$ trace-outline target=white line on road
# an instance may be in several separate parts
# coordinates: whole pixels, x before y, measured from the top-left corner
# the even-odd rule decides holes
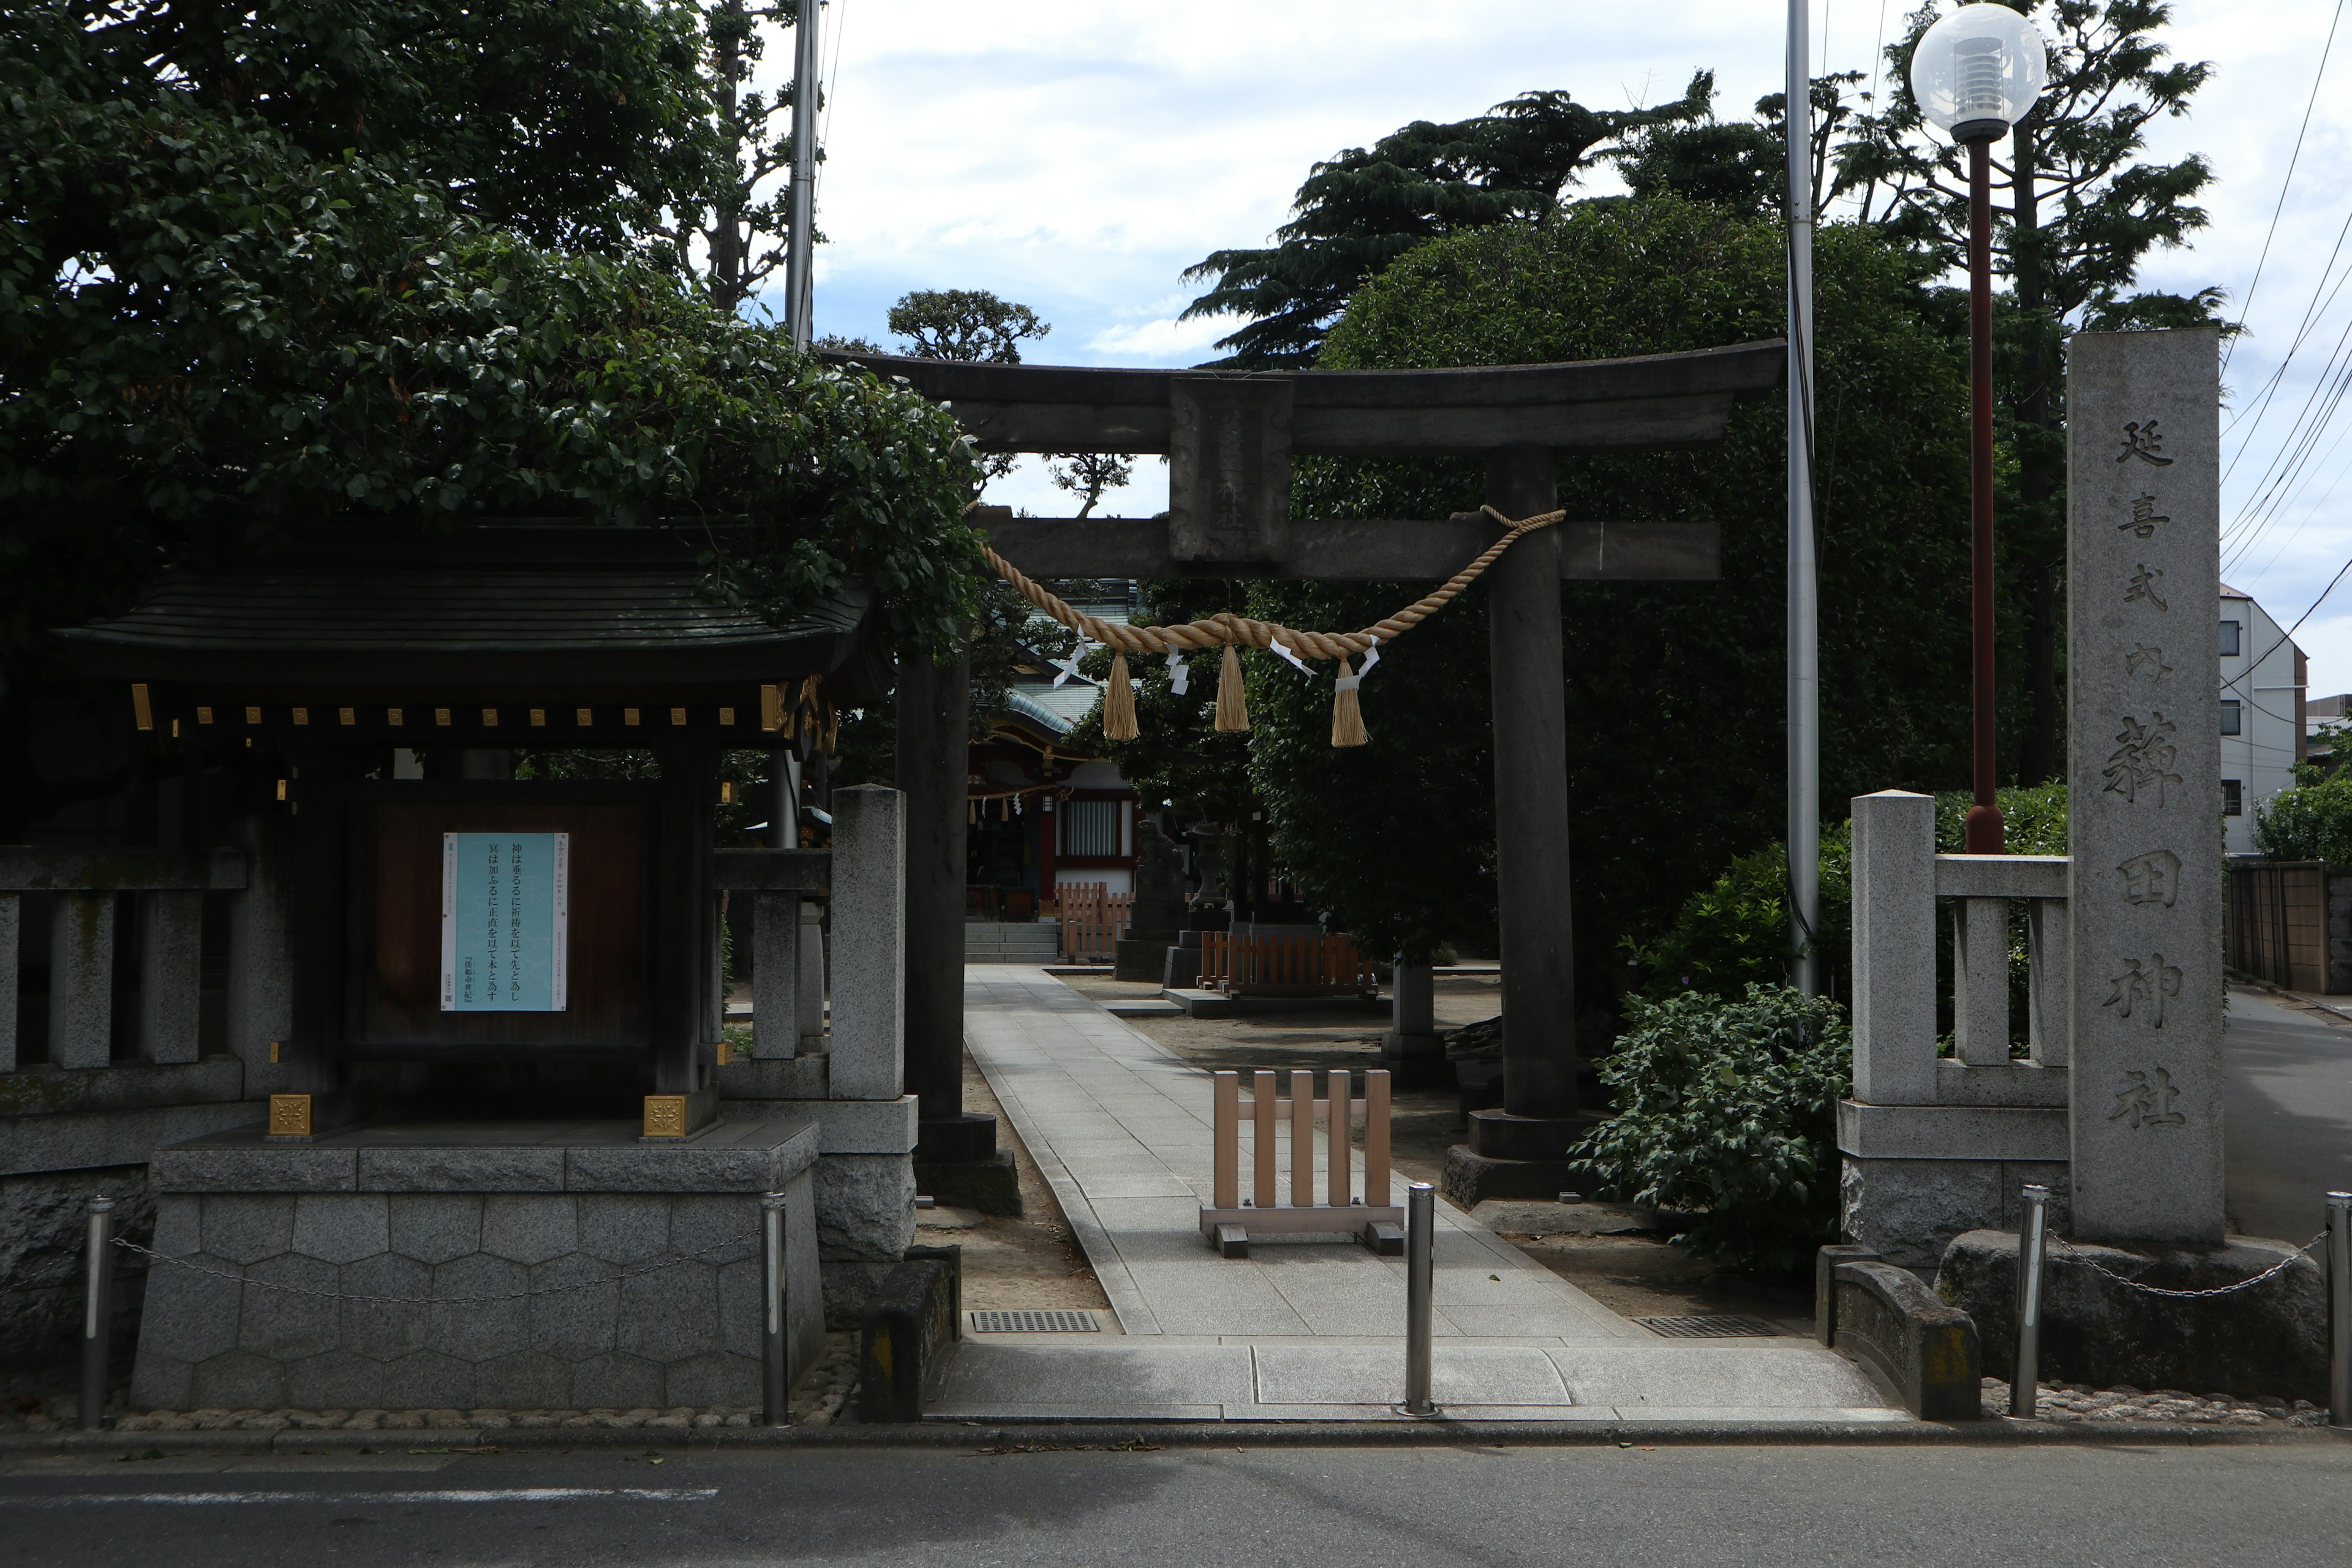
[[[701,1501],[717,1497],[719,1489],[545,1488],[519,1488],[487,1489],[442,1489],[393,1492],[322,1493],[296,1491],[209,1491],[0,1496],[0,1508],[66,1508],[121,1504],[172,1506],[299,1503],[315,1506],[364,1506],[368,1504],[545,1502],[604,1500],[635,1501]]]

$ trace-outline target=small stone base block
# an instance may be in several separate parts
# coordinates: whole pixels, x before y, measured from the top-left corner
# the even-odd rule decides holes
[[[2068,1224],[2069,1167],[2064,1162],[1858,1158],[1850,1154],[1843,1158],[1841,1190],[1842,1234],[1846,1240],[1866,1247],[1887,1261],[1931,1279],[1951,1240],[1961,1233],[1980,1228],[2014,1228],[2022,1223],[2021,1187],[2028,1184],[2043,1184],[2052,1191],[2051,1222],[2062,1234]]]
[[[1819,1306],[1828,1344],[1874,1372],[1911,1413],[1926,1421],[1980,1420],[1982,1358],[1978,1330],[1968,1313],[1937,1299],[1908,1270],[1869,1258],[1865,1249],[1842,1246],[1822,1262],[1831,1290]]]
[[[2083,1243],[2050,1247],[2045,1270],[2039,1371],[2043,1381],[2278,1397],[2326,1405],[2328,1305],[2323,1269],[2287,1242],[2234,1236],[2221,1246],[2116,1246]],[[2014,1374],[2018,1235],[1987,1229],[1962,1234],[1944,1251],[1937,1293],[1969,1312],[1984,1332],[1986,1371],[2003,1379]],[[2151,1296],[2101,1276],[2091,1263],[2138,1282],[2172,1289],[2205,1289],[2245,1280],[2290,1258],[2289,1267],[2260,1285],[2224,1296],[2190,1300]]]
[[[1019,1215],[1023,1211],[1017,1168],[1010,1151],[1000,1150],[979,1161],[931,1162],[917,1156],[914,1168],[917,1189],[941,1205],[973,1210],[985,1215]]]
[[[1393,1087],[1403,1089],[1440,1088],[1452,1085],[1454,1080],[1454,1066],[1445,1057],[1443,1037],[1435,1034],[1407,1034],[1391,1028],[1381,1036],[1382,1065],[1391,1072]]]
[[[978,1113],[963,1113],[952,1119],[919,1121],[915,1155],[919,1163],[947,1163],[990,1160],[997,1152],[997,1123],[994,1117]]]
[[[907,1259],[888,1270],[866,1305],[860,1324],[859,1420],[869,1423],[913,1423],[920,1420],[925,1405],[936,1394],[961,1329],[961,1257],[957,1247],[910,1248]]]
[[[1483,1202],[1498,1199],[1556,1200],[1562,1190],[1577,1190],[1589,1180],[1588,1166],[1570,1160],[1508,1160],[1479,1154],[1466,1145],[1452,1145],[1446,1151],[1441,1189],[1447,1199],[1466,1211]]]
[[[1116,942],[1114,952],[1114,979],[1126,982],[1163,983],[1167,958],[1172,937],[1139,939],[1122,938]]]
[[[1500,1110],[1472,1110],[1467,1117],[1472,1151],[1493,1159],[1528,1161],[1561,1161],[1603,1119],[1592,1114],[1538,1118],[1514,1115]]]

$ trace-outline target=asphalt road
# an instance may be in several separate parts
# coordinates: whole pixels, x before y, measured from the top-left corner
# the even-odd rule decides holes
[[[2320,1434],[2282,1443],[2239,1447],[1464,1448],[1014,1453],[875,1450],[669,1457],[542,1456],[299,1460],[12,1463],[0,1473],[0,1563],[164,1566],[371,1565],[887,1563],[992,1568],[1296,1564],[1305,1568],[1549,1568],[1605,1563],[1613,1568],[1977,1568],[1980,1565],[2151,1568],[2352,1561],[2352,1441]]]
[[[2352,1026],[2331,1026],[2246,989],[2232,989],[2224,1044],[2227,1092],[2225,1142],[2227,1214],[2232,1228],[2243,1234],[2305,1243],[2324,1224],[2321,1194],[2327,1190],[2352,1190]]]

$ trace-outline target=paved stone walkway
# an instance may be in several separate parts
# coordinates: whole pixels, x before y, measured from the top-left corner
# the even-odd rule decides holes
[[[965,969],[967,1046],[1059,1200],[1112,1305],[1122,1335],[989,1337],[964,1345],[939,1414],[947,1417],[1094,1415],[1293,1417],[1380,1414],[1401,1394],[1405,1268],[1351,1241],[1253,1242],[1249,1259],[1221,1258],[1198,1232],[1198,1208],[1210,1198],[1213,1127],[1210,1078],[1036,966],[977,964]],[[1731,1408],[1780,1418],[1888,1417],[1883,1397],[1855,1369],[1805,1341],[1782,1338],[1693,1344],[1662,1340],[1618,1316],[1440,1200],[1435,1244],[1435,1377],[1440,1402],[1502,1417],[1644,1413],[1721,1416]]]

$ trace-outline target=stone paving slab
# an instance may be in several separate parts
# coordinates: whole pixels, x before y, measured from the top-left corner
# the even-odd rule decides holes
[[[1209,1077],[1039,968],[1016,965],[966,966],[966,1036],[971,1051],[1061,1201],[1127,1335],[1349,1336],[1402,1333],[1404,1262],[1378,1258],[1351,1239],[1254,1243],[1249,1259],[1221,1258],[1198,1232],[1198,1208],[1212,1196],[1213,1112]],[[1436,1334],[1471,1338],[1502,1335],[1577,1344],[1644,1340],[1649,1337],[1440,1200],[1436,1252]],[[1362,1192],[1361,1155],[1355,1158],[1356,1190]]]
[[[1376,1257],[1351,1238],[1254,1243],[1248,1259],[1222,1258],[1198,1233],[1198,1210],[1212,1194],[1213,1115],[1210,1077],[1036,966],[977,963],[966,966],[966,1044],[1061,1204],[1112,1306],[1118,1334],[968,1340],[955,1353],[935,1419],[1390,1420],[1402,1394],[1405,1263]],[[1433,1374],[1438,1400],[1458,1419],[1550,1421],[1641,1417],[1743,1421],[1907,1420],[1859,1370],[1806,1340],[1669,1342],[1612,1313],[1440,1198],[1436,1206]]]
[[[999,1344],[969,1340],[956,1351],[940,1395],[925,1415],[930,1421],[1194,1420],[1208,1421],[1399,1420],[1403,1378],[1402,1342],[1320,1342],[1216,1345],[1128,1340],[1085,1345]],[[1454,1342],[1433,1350],[1433,1394],[1448,1418],[1467,1421],[1658,1420],[1717,1422],[1907,1421],[1857,1369],[1801,1342],[1752,1352],[1712,1345],[1697,1354],[1671,1346],[1494,1346]]]

